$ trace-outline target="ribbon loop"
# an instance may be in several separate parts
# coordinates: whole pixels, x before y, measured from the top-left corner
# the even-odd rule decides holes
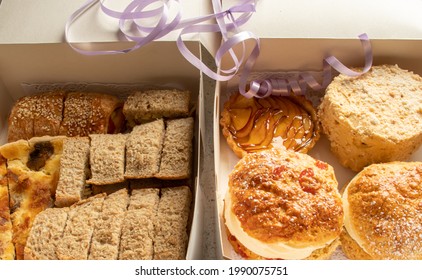
[[[340,73],[353,77],[366,73],[371,68],[373,60],[371,44],[367,35],[363,34],[359,35],[365,55],[365,65],[360,73],[348,68],[333,56],[328,57],[323,60],[323,80],[321,84],[309,73],[305,72],[299,73],[296,78],[282,78],[248,82],[248,78],[260,53],[260,42],[258,37],[249,31],[239,31],[239,27],[245,24],[256,10],[255,0],[243,0],[223,12],[220,0],[212,0],[214,12],[213,14],[182,20],[180,0],[133,0],[122,12],[109,9],[105,4],[105,0],[88,0],[83,6],[73,13],[66,24],[65,32],[66,40],[74,50],[85,55],[117,54],[130,52],[164,36],[173,31],[180,30],[176,43],[180,52],[191,64],[216,81],[228,81],[240,72],[239,92],[248,98],[254,97],[263,98],[272,94],[277,95],[305,94],[308,87],[314,90],[321,90],[329,85],[332,75],[331,70],[335,69]],[[71,24],[87,10],[99,2],[100,7],[104,14],[119,20],[119,26],[120,30],[128,40],[135,42],[133,47],[121,50],[92,51],[79,48],[69,42]],[[185,34],[197,34],[206,32],[216,32],[222,35],[222,42],[215,55],[215,63],[220,72],[213,71],[188,49],[182,38]],[[229,56],[232,60],[233,66],[228,69],[222,69],[223,56]],[[170,20],[171,3],[179,5],[179,9],[173,19]],[[250,55],[246,54],[246,41],[253,41],[254,45]],[[127,25],[135,26],[137,34],[127,31]],[[142,23],[152,19],[156,22],[155,26],[146,25]],[[234,51],[234,46],[241,45],[240,53]],[[212,19],[216,20],[214,24],[204,23]]]

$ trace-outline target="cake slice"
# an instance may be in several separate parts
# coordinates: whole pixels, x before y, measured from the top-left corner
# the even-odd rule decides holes
[[[62,157],[60,163],[60,174],[56,192],[56,196],[55,205],[58,207],[62,207],[69,206],[76,202],[80,201],[83,197],[83,192],[86,182],[86,177],[89,161],[89,155],[90,143],[88,137],[69,137],[64,140]]]
[[[86,183],[97,185],[102,185],[118,183],[124,181],[125,155],[125,144],[128,135],[124,134],[91,134],[90,137],[91,141],[90,154],[91,178]]]
[[[149,260],[153,259],[153,248],[154,222],[157,212],[159,197],[159,189],[153,188],[147,188],[145,189],[136,189],[132,190],[129,207],[124,219],[121,240],[120,244],[119,259],[124,260]]]
[[[180,186],[182,187],[165,188],[161,189],[161,196],[158,207],[157,217],[155,220],[154,255],[154,259],[159,260],[171,259],[172,260],[180,260],[186,258],[187,242],[188,244],[187,225],[190,212],[190,208],[192,197],[190,189],[186,186]]]
[[[89,253],[88,259],[93,260],[116,260],[118,257],[121,233],[123,221],[129,201],[127,189],[122,189],[111,194],[105,198],[101,214],[94,230]]]
[[[102,211],[103,202],[106,195],[104,194],[100,194],[95,196],[94,196],[76,203],[71,206],[68,215],[68,219],[64,231],[63,236],[56,249],[58,259],[63,260],[86,260],[88,257],[89,249],[94,229]]]
[[[161,160],[160,169],[155,177],[161,179],[169,180],[184,179],[189,178],[191,174],[192,164],[192,152],[193,150],[192,143],[194,124],[193,118],[189,117],[189,118],[176,119],[167,121],[167,126],[165,134],[164,143]]]
[[[140,124],[154,119],[163,118],[174,118],[187,117],[189,113],[190,92],[173,89],[174,90],[150,90],[142,92],[136,92],[129,96],[123,106],[123,112],[130,126],[133,127],[137,124]]]
[[[59,242],[61,241],[68,216],[69,207],[63,208],[50,208],[38,214],[35,219],[29,235],[27,241],[24,251],[24,259],[29,260],[57,260],[56,248]]]
[[[10,215],[9,200],[8,184],[6,174],[7,176],[6,159],[0,155],[0,260],[13,260],[15,257],[15,251],[14,246],[12,240],[13,236],[11,219]]]
[[[160,164],[162,147],[164,138],[165,128],[163,119],[159,119],[154,121],[140,125],[134,127],[128,138],[126,146],[126,163],[125,178],[135,179],[148,178],[154,177],[155,174],[158,173]]]

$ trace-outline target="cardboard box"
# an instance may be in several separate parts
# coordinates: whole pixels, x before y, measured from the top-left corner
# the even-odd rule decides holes
[[[263,77],[293,71],[313,71],[320,72],[322,68],[322,60],[329,55],[334,55],[348,67],[362,67],[364,63],[363,53],[358,35],[366,31],[372,43],[374,61],[373,65],[388,64],[397,64],[422,76],[422,57],[420,53],[422,46],[422,29],[415,10],[421,8],[422,2],[413,1],[406,7],[392,1],[374,1],[369,2],[357,1],[351,3],[327,1],[318,1],[314,3],[299,1],[257,1],[256,14],[240,29],[250,31],[260,38],[261,52],[253,69],[254,73],[260,73]],[[220,257],[227,259],[239,259],[228,240],[223,218],[224,198],[228,184],[228,176],[239,159],[228,146],[226,140],[222,134],[219,122],[223,105],[233,91],[238,90],[238,77],[227,82],[218,82],[216,86],[214,118],[214,129],[216,193],[218,228],[216,234],[219,241]],[[328,141],[323,135],[309,154],[328,163],[333,166],[340,187],[347,183],[356,173],[341,166],[330,150]],[[422,148],[415,152],[410,160],[422,160]],[[226,69],[231,65],[229,59],[222,62],[222,68]],[[345,258],[340,250],[333,257],[334,259]],[[230,7],[234,1],[223,1],[223,6]],[[253,46],[253,42],[247,42],[248,52]],[[382,23],[388,24],[388,30],[384,29]],[[237,53],[242,50],[236,48]]]
[[[72,13],[87,1],[82,0],[72,1],[43,0],[37,1],[3,0],[0,7],[0,144],[5,143],[7,138],[7,116],[13,104],[19,97],[49,88],[52,83],[57,87],[95,88],[99,86],[106,92],[113,92],[117,89],[106,86],[112,84],[123,85],[130,88],[141,86],[152,87],[177,87],[190,90],[193,94],[193,99],[196,105],[194,168],[194,202],[192,206],[193,216],[186,259],[203,259],[202,244],[203,216],[201,187],[199,186],[201,147],[202,100],[201,96],[203,91],[200,71],[194,67],[179,53],[175,41],[179,33],[171,33],[129,54],[89,56],[82,55],[72,50],[64,40],[64,33],[66,21]],[[133,42],[123,41],[119,32],[117,22],[108,18],[95,6],[89,10],[71,27],[71,42],[80,43],[79,47],[97,49],[121,49],[131,47]],[[215,47],[219,40],[214,39],[215,34],[192,34],[184,37],[186,45],[197,57]],[[183,19],[211,13],[211,4],[206,1],[191,0],[182,2]],[[121,6],[112,8],[122,8],[127,1],[117,1]]]

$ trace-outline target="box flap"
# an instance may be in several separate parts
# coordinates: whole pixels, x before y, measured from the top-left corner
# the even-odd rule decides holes
[[[390,0],[374,0],[368,1],[364,0],[346,1],[321,0],[317,1],[298,0],[271,1],[256,1],[256,12],[251,18],[241,29],[250,31],[262,38],[356,38],[359,34],[366,33],[373,39],[411,39],[422,38],[422,27],[420,15],[422,8],[422,2],[418,0],[410,0],[405,2]],[[223,9],[227,9],[240,1],[237,0],[223,0]]]

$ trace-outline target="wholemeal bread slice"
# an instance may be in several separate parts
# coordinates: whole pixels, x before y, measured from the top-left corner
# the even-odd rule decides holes
[[[71,206],[68,215],[68,219],[64,230],[63,237],[57,246],[56,253],[59,260],[86,260],[88,257],[89,249],[93,232],[96,224],[101,213],[104,200],[106,194],[101,194],[94,196],[76,203]]]
[[[29,235],[27,241],[24,251],[24,259],[29,260],[55,260],[58,258],[56,252],[57,244],[61,241],[68,216],[69,207],[63,208],[49,208],[38,214],[35,219]]]
[[[129,96],[123,106],[123,112],[128,122],[129,126],[133,127],[137,124],[160,118],[174,118],[187,117],[189,114],[190,91],[184,91],[173,89],[175,90],[152,90],[141,92],[136,92]]]
[[[9,193],[8,188],[7,173],[6,160],[0,153],[0,260],[13,260],[15,257],[15,251],[14,246],[12,240],[13,235],[9,204]]]
[[[129,136],[126,145],[126,163],[125,178],[136,179],[147,178],[151,178],[158,172],[161,158],[161,154],[164,138],[165,128],[163,119],[160,119],[147,123],[135,126]]]
[[[157,217],[155,220],[154,255],[154,259],[158,260],[169,259],[185,259],[188,239],[187,230],[187,224],[189,216],[192,197],[189,187],[185,186],[180,187],[166,188],[161,189],[161,196],[158,208]]]
[[[101,185],[118,183],[124,181],[125,155],[125,145],[128,134],[93,134],[89,136],[91,140],[90,155],[91,178],[86,183],[97,185]]]
[[[124,219],[121,240],[120,244],[119,259],[124,260],[145,260],[153,258],[153,246],[154,222],[157,212],[159,197],[159,189],[150,188],[148,189],[138,189],[132,190],[129,207]]]
[[[103,208],[93,234],[88,259],[97,260],[116,260],[118,257],[121,233],[123,221],[129,201],[127,189],[122,189],[109,195],[104,201]]]
[[[155,177],[161,179],[167,179],[172,180],[189,178],[191,174],[192,164],[192,152],[193,150],[192,143],[194,124],[193,118],[189,117],[189,118],[176,119],[167,121],[167,126],[165,135],[161,161],[160,170]]]
[[[86,182],[86,178],[89,160],[89,155],[90,143],[88,137],[69,137],[64,140],[62,156],[60,162],[60,172],[55,199],[55,205],[58,207],[62,207],[69,206],[76,202],[80,201],[83,197],[83,192]]]

